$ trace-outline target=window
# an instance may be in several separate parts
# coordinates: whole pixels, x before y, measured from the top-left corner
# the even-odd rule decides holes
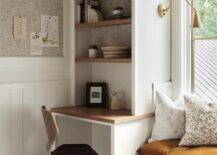
[[[200,97],[209,101],[217,101],[217,0],[193,0],[193,2],[199,13],[201,18],[202,27],[193,31],[193,40],[192,49],[194,54],[193,57],[193,74],[192,78],[193,92],[194,92],[196,96]]]

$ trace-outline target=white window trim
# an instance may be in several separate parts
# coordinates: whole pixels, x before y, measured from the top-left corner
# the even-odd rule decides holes
[[[173,98],[176,98],[183,94],[187,94],[191,92],[191,26],[190,28],[191,22],[191,10],[184,0],[176,0],[174,4],[172,12],[172,29],[171,37],[172,39],[171,44],[172,64],[171,68],[172,72],[172,86]]]

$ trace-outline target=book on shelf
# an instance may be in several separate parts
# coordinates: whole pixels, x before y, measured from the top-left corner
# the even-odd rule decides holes
[[[77,22],[78,23],[85,23],[85,5],[83,1],[82,3],[78,4],[77,7],[77,20],[76,18]]]
[[[77,12],[77,16],[76,23],[81,23],[81,5],[79,3],[77,6],[77,10],[76,8]]]

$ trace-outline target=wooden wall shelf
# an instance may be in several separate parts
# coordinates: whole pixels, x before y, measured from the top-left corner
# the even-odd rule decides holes
[[[109,26],[124,25],[131,24],[131,19],[118,19],[116,20],[110,20],[94,23],[89,23],[75,24],[75,26],[77,29],[80,28],[85,28],[100,27],[105,27]]]
[[[131,58],[127,58],[115,59],[111,59],[97,58],[75,58],[75,62],[89,62],[104,63],[131,63],[131,61],[132,63]]]

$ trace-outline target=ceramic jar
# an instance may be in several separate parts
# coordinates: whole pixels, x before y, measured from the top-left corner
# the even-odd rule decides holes
[[[124,12],[122,7],[118,6],[119,7],[115,7],[112,13],[113,13],[113,17],[114,16],[120,15],[118,16],[123,15]]]
[[[123,106],[124,94],[121,92],[113,92],[111,95],[111,109],[114,110],[119,110],[119,109],[123,108]]]
[[[98,54],[98,47],[95,45],[90,45],[89,48],[89,58],[97,58]]]

